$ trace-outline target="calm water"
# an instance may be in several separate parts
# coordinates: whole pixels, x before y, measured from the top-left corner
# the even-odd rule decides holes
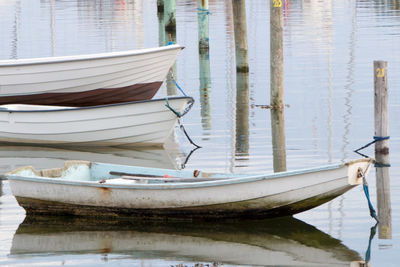
[[[400,1],[328,1],[293,1],[286,1],[284,20],[285,95],[285,119],[287,166],[289,170],[357,158],[353,150],[371,141],[373,136],[373,60],[388,60],[390,145],[391,159],[390,177],[391,183],[392,239],[385,239],[375,236],[370,245],[371,266],[397,266],[400,259],[400,233],[398,228],[400,217],[400,154],[399,150],[400,84]],[[149,266],[193,266],[198,263],[213,265],[261,265],[346,266],[365,257],[374,220],[370,218],[366,201],[361,188],[357,188],[323,206],[297,215],[292,219],[209,225],[200,223],[185,224],[123,225],[118,222],[97,223],[84,221],[26,217],[13,198],[7,182],[3,181],[0,187],[0,263],[15,266],[38,265],[96,265],[103,264]],[[177,62],[176,79],[185,92],[195,98],[197,105],[184,117],[183,122],[192,139],[203,147],[189,154],[193,147],[178,129],[174,142],[164,150],[88,149],[71,149],[0,146],[0,171],[5,172],[18,166],[30,164],[40,167],[59,166],[64,159],[79,159],[168,168],[202,169],[207,171],[246,172],[272,171],[270,111],[256,106],[269,103],[269,6],[260,0],[246,2],[249,53],[248,102],[236,101],[236,94],[243,91],[242,80],[236,79],[234,40],[231,1],[210,1],[210,58],[199,58],[197,42],[197,1],[177,1],[177,42],[185,47]],[[0,59],[55,56],[125,50],[160,45],[156,1],[77,1],[26,1],[0,0]],[[375,174],[374,170],[368,179],[372,201],[376,207]],[[157,96],[165,96],[167,91],[164,85]],[[373,147],[364,152],[373,156]]]

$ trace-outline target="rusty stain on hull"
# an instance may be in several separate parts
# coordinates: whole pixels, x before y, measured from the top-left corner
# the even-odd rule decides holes
[[[97,187],[96,189],[100,190],[101,194],[101,199],[104,203],[108,203],[110,199],[110,195],[112,190],[110,189],[112,188],[102,187]]]
[[[1,96],[0,99],[0,105],[9,104],[23,104],[46,105],[68,106],[75,107],[79,107],[101,105],[111,104],[135,101],[148,100],[152,98],[158,91],[162,83],[161,81],[157,82],[139,84],[118,88],[97,89],[88,91],[65,93],[46,93],[27,95]]]

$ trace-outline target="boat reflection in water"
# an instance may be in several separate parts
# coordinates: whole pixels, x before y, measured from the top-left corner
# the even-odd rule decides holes
[[[0,174],[6,173],[14,169],[22,166],[31,165],[37,168],[50,168],[63,166],[65,160],[87,160],[106,163],[141,166],[142,167],[155,167],[169,169],[180,169],[182,163],[186,161],[187,154],[180,150],[179,145],[171,140],[164,145],[164,148],[151,147],[135,148],[99,147],[69,147],[53,146],[49,147],[35,146],[21,146],[0,145]]]
[[[121,254],[125,257],[118,257],[119,260],[127,260],[140,259],[142,263],[158,260],[166,260],[200,262],[209,262],[221,264],[256,265],[348,266],[357,266],[360,259],[358,253],[346,247],[338,240],[299,220],[290,217],[268,220],[232,222],[139,222],[108,221],[90,220],[84,218],[27,216],[19,226],[14,236],[9,257],[16,259],[23,257],[59,256],[66,254],[87,254],[87,258],[93,258],[93,254],[99,254],[110,257]]]

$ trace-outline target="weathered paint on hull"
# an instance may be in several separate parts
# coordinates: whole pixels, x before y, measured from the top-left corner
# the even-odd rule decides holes
[[[111,104],[136,101],[147,100],[152,99],[159,89],[163,82],[159,81],[160,82],[155,82],[138,84],[117,88],[96,89],[94,90],[79,92],[57,93],[45,93],[26,95],[4,96],[0,97],[0,105],[9,104],[23,104],[46,105],[68,106],[77,107],[91,106]]]
[[[228,219],[237,218],[264,218],[277,217],[291,215],[319,206],[341,195],[355,186],[347,185],[301,201],[285,204],[278,207],[278,203],[268,203],[266,200],[270,197],[233,203],[204,206],[185,208],[147,209],[136,209],[113,207],[105,207],[81,205],[68,204],[57,202],[40,200],[22,197],[16,197],[19,204],[26,210],[27,214],[46,215],[65,215],[120,218],[133,219],[182,220],[201,219],[208,220],[224,218]],[[243,207],[250,206],[259,201],[265,201],[267,206],[277,206],[273,208],[242,209]],[[239,209],[234,209],[236,205]]]

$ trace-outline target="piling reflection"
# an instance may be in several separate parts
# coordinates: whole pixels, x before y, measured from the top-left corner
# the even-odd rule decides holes
[[[202,126],[203,130],[212,130],[211,109],[211,102],[210,98],[211,92],[211,86],[210,67],[209,50],[201,50],[199,53],[199,69],[200,89],[199,87],[200,95],[200,105],[202,122]]]
[[[148,260],[173,258],[177,260],[203,261],[230,264],[259,265],[319,265],[349,266],[352,262],[361,260],[358,253],[346,247],[338,240],[301,221],[291,217],[272,220],[264,220],[249,222],[222,222],[203,223],[195,222],[191,223],[169,222],[137,222],[103,221],[72,218],[27,216],[19,226],[14,236],[10,253],[10,257],[20,257],[27,254],[38,256],[45,255],[58,255],[74,253],[81,254],[122,254],[128,256],[123,259],[140,258],[142,262]]]
[[[241,160],[248,159],[249,151],[249,70],[248,55],[247,32],[245,0],[232,0],[232,10],[234,26],[235,46],[236,72],[236,122],[235,145],[235,150],[236,158]]]
[[[236,75],[236,130],[235,147],[235,151],[236,157],[244,158],[248,158],[249,152],[249,73],[242,73],[238,72]]]
[[[208,1],[203,1],[199,0],[197,4],[198,8],[197,7],[198,13],[197,17],[198,23],[198,35],[199,57],[199,71],[200,89],[199,87],[200,95],[200,106],[201,110],[202,126],[203,130],[208,130],[212,129],[211,112],[211,103],[210,99],[211,89],[210,63],[209,46],[209,20]],[[210,131],[206,131],[207,134]]]

